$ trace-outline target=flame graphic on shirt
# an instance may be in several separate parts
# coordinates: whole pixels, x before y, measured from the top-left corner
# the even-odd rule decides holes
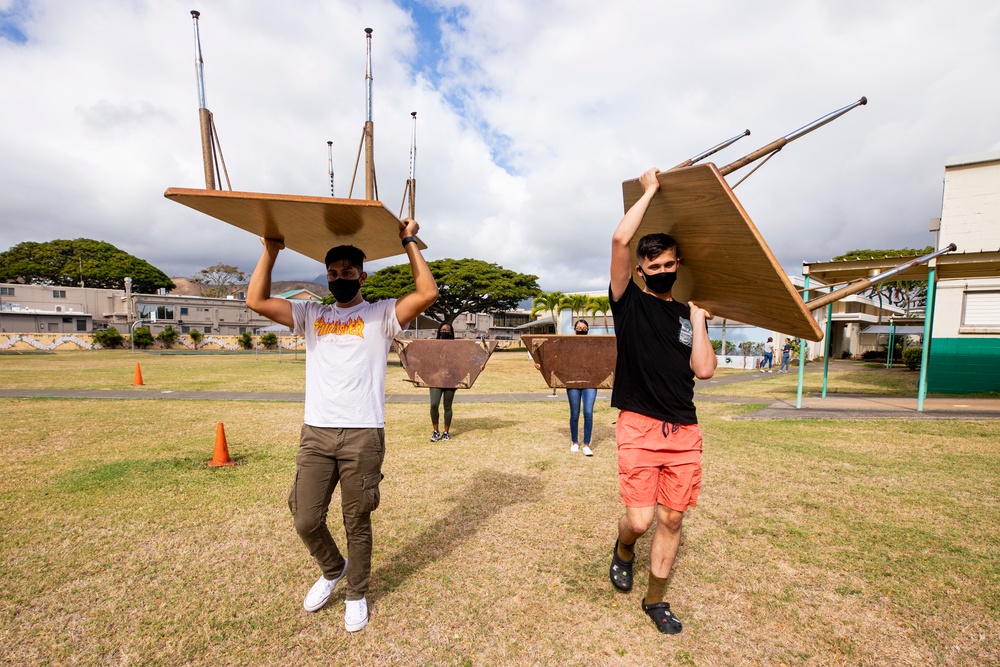
[[[363,319],[359,317],[355,317],[345,321],[341,320],[328,321],[322,318],[317,318],[314,322],[314,331],[317,337],[329,335],[354,335],[364,339],[364,328],[365,324]]]

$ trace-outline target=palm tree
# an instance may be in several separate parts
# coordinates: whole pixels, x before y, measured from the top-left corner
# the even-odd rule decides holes
[[[552,317],[555,332],[559,332],[556,320],[558,314],[562,307],[562,301],[565,295],[557,291],[544,293],[534,298],[532,304],[531,316],[533,317],[539,312],[549,311]]]
[[[606,296],[601,296],[597,297],[590,297],[589,303],[586,310],[596,319],[597,313],[601,313],[603,318],[605,333],[608,333],[608,324],[607,315],[610,311],[610,298]]]
[[[590,296],[583,294],[570,294],[563,297],[560,304],[562,308],[571,310],[571,317],[578,313],[585,313],[590,301]]]

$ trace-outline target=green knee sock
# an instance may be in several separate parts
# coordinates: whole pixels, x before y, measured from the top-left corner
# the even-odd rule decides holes
[[[645,600],[646,604],[648,605],[664,601],[667,584],[667,578],[661,578],[657,577],[650,572],[648,582],[647,592]]]

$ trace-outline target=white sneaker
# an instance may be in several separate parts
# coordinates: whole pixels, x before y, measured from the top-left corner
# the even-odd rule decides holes
[[[346,607],[345,612],[345,629],[349,632],[355,632],[364,628],[368,622],[368,613],[366,597],[356,601],[346,600],[345,603]]]
[[[347,560],[345,559],[344,568],[338,577],[333,580],[327,580],[323,575],[315,583],[305,597],[303,605],[306,611],[315,612],[324,606],[328,601],[336,584],[343,578],[346,573],[347,567]]]
[[[583,454],[586,456],[593,456],[593,452],[589,446],[585,445],[583,447]]]
[[[580,450],[579,446],[576,442],[571,445],[570,451],[573,453],[579,452]]]

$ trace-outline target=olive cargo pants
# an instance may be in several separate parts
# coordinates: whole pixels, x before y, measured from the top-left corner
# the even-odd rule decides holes
[[[380,499],[379,484],[382,478],[381,467],[384,457],[384,428],[322,428],[303,425],[296,460],[296,476],[288,501],[296,530],[327,579],[334,579],[343,571],[344,559],[327,526],[327,514],[334,490],[339,482],[341,488],[342,512],[347,541],[346,600],[358,600],[365,596],[369,587],[372,549],[372,529],[370,513],[378,507]]]

